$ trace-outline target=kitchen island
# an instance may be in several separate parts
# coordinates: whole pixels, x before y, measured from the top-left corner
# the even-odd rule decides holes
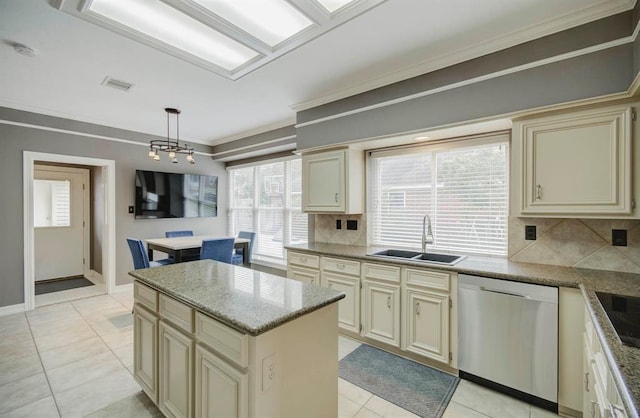
[[[153,268],[136,270],[129,273],[134,279],[134,376],[145,392],[167,417],[209,416],[252,417],[260,416],[287,417],[337,416],[338,349],[337,302],[344,297],[343,293],[235,266],[208,260],[203,260]]]

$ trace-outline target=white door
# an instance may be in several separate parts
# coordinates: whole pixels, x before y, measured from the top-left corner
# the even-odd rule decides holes
[[[36,281],[65,277],[85,275],[88,271],[89,219],[89,170],[69,167],[34,165],[34,221],[35,277]]]

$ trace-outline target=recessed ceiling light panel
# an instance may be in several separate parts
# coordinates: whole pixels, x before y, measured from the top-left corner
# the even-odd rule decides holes
[[[272,47],[295,35],[313,24],[311,20],[285,0],[235,0],[231,1],[213,0],[192,0],[198,4]]]
[[[89,7],[89,11],[121,24],[164,43],[185,51],[190,54],[219,66],[229,71],[233,70],[255,58],[258,53],[213,29],[165,4],[158,0],[93,0]]]
[[[315,0],[319,3],[330,13],[334,13],[336,11],[340,9],[348,4],[352,3],[357,0]]]

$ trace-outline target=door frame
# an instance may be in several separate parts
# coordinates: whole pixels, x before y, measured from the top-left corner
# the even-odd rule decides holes
[[[35,287],[34,272],[35,262],[33,212],[33,191],[34,169],[35,161],[72,164],[101,167],[104,191],[104,222],[102,226],[103,243],[102,248],[102,264],[103,268],[102,275],[105,281],[107,295],[115,292],[115,256],[116,252],[115,241],[116,230],[115,225],[115,161],[103,159],[27,151],[23,151],[23,226],[24,248],[24,302],[25,310],[31,310],[35,308]]]
[[[90,190],[90,170],[86,168],[79,168],[71,166],[46,165],[45,162],[39,161],[39,164],[34,164],[34,170],[61,173],[80,174],[83,178],[83,184],[82,197],[83,203],[82,220],[85,224],[82,231],[83,239],[83,275],[88,278],[90,270],[90,253],[91,249],[90,240],[91,215]],[[34,246],[35,244],[35,237],[34,239]],[[35,267],[35,260],[34,262],[34,269]]]

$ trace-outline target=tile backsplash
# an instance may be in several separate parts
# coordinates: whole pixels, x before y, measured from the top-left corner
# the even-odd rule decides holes
[[[535,218],[525,218],[509,217],[508,258],[513,261],[556,265],[625,272],[640,273],[640,220],[561,219]],[[327,215],[315,215],[315,240],[319,242],[363,246],[367,246],[367,230],[366,215]],[[627,246],[612,246],[612,229],[627,229]],[[525,225],[536,225],[537,240],[525,240]],[[346,220],[358,220],[358,229],[354,231],[346,230]],[[342,220],[342,229],[336,229],[336,220]]]
[[[509,222],[508,254],[511,261],[526,262],[625,272],[640,273],[640,220],[568,219],[524,218],[510,217]],[[627,229],[627,246],[612,246],[612,229]],[[535,225],[537,230],[537,240],[525,241],[525,225]]]

